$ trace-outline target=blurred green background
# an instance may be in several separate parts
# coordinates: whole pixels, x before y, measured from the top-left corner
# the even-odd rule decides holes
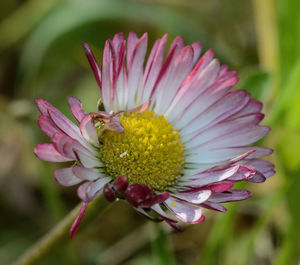
[[[33,155],[33,148],[37,143],[49,141],[37,126],[38,113],[34,103],[36,97],[45,98],[69,116],[66,98],[70,94],[81,99],[87,112],[95,110],[99,95],[98,88],[83,51],[81,41],[89,43],[100,60],[105,40],[113,37],[114,33],[135,31],[139,35],[149,31],[150,45],[165,33],[169,33],[169,43],[176,35],[182,35],[188,44],[197,41],[203,42],[204,50],[213,47],[222,64],[228,64],[231,69],[238,70],[240,79],[237,88],[245,88],[256,98],[264,102],[265,124],[271,126],[271,133],[260,143],[276,150],[269,160],[275,163],[277,174],[263,184],[245,184],[254,193],[253,198],[242,202],[229,204],[227,214],[206,212],[207,219],[204,223],[187,227],[183,233],[176,233],[164,225],[158,226],[148,222],[138,215],[125,202],[119,202],[77,235],[74,240],[61,246],[38,264],[133,265],[173,264],[204,265],[268,265],[298,265],[300,254],[300,50],[300,0],[119,0],[11,0],[0,2],[0,237],[0,265],[9,264],[27,248],[65,216],[79,202],[75,188],[63,188],[54,181],[53,172],[59,165],[40,161]]]

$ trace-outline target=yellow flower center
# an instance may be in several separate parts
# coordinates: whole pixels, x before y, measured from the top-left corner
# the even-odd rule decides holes
[[[155,190],[162,191],[176,184],[177,178],[181,175],[184,165],[184,151],[183,144],[180,140],[178,130],[174,129],[171,123],[161,115],[157,115],[152,111],[147,111],[140,113],[126,113],[120,117],[121,123],[125,129],[124,133],[119,133],[114,131],[106,130],[98,137],[101,144],[100,151],[101,160],[104,162],[107,174],[114,179],[120,176],[126,176],[130,184],[137,183],[147,184]]]

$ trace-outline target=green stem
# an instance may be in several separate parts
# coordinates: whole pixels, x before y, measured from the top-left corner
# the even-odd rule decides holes
[[[37,264],[41,260],[48,254],[62,243],[68,240],[70,240],[69,233],[71,226],[75,219],[81,207],[81,204],[77,206],[61,221],[51,230],[32,246],[22,255],[13,263],[10,265],[30,265]],[[81,223],[80,228],[85,225],[89,223],[97,216],[105,211],[109,203],[103,196],[99,196],[96,200],[89,204],[86,212]]]

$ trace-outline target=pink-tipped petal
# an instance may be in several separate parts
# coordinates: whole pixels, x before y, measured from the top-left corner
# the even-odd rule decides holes
[[[150,97],[152,90],[157,79],[163,64],[165,51],[165,48],[168,35],[166,33],[162,38],[156,41],[152,49],[148,59],[147,62],[145,69],[143,83],[144,87],[143,92],[143,102],[147,101]]]
[[[193,60],[193,50],[191,46],[187,46],[181,50],[177,57],[172,60],[169,67],[166,71],[165,76],[160,82],[157,86],[156,91],[157,89],[156,103],[155,108],[155,112],[163,114],[167,109],[175,95],[180,86],[191,70],[193,66],[192,62]]]
[[[100,91],[102,87],[101,80],[101,72],[97,62],[88,44],[84,42],[81,44],[83,44],[84,50],[86,54],[88,60],[93,71],[95,78],[100,89]]]
[[[135,107],[141,104],[141,95],[136,95],[139,91],[142,86],[143,78],[143,69],[144,59],[146,54],[147,48],[148,35],[146,33],[137,41],[133,34],[130,34],[128,38],[127,49],[127,55],[128,85],[128,97],[127,108],[130,109]],[[135,100],[138,96],[139,102],[136,103]]]
[[[72,153],[67,155],[64,151],[64,146],[68,140],[73,140],[69,136],[62,132],[57,132],[52,138],[53,145],[59,153],[74,160],[76,159],[75,155],[72,151]]]
[[[209,198],[209,202],[220,203],[236,201],[244,200],[252,196],[251,192],[246,190],[239,190],[235,189],[237,190],[232,190],[221,193],[215,193]]]
[[[74,123],[70,121],[67,117],[57,110],[55,110],[49,109],[48,111],[49,115],[58,128],[59,128],[66,134],[70,137],[74,139],[75,139],[82,144],[82,145],[87,146],[87,144],[82,137],[79,129]]]
[[[45,115],[41,115],[40,117],[39,115],[38,122],[39,126],[44,133],[50,137],[52,137],[57,133],[62,131],[53,123],[53,122],[49,116]]]
[[[72,161],[73,159],[66,157],[59,153],[53,145],[54,144],[39,144],[35,147],[34,152],[35,154],[39,159],[50,162],[63,162]]]
[[[256,172],[256,169],[254,167],[247,165],[243,165],[241,164],[238,171],[231,177],[227,179],[227,180],[235,182],[238,181],[246,180],[251,178],[251,177],[255,176]]]
[[[216,182],[222,181],[227,179],[234,175],[239,169],[241,167],[238,165],[234,166],[232,166],[226,169],[222,170],[217,170],[209,172],[205,172],[194,175],[190,177],[185,177],[185,181],[184,184],[185,185],[189,187],[198,187],[202,186]]]
[[[79,124],[85,116],[86,115],[82,108],[82,104],[80,100],[74,97],[69,96],[68,99],[68,104],[73,115],[77,121]]]
[[[193,63],[192,61],[193,65],[194,65],[197,61],[198,60],[202,50],[202,46],[200,42],[197,42],[191,45],[193,49],[194,53],[192,54],[194,54],[193,59]]]
[[[41,114],[44,115],[48,116],[49,115],[48,112],[49,109],[57,109],[54,106],[47,101],[43,99],[39,98],[37,98],[36,101],[37,106]]]

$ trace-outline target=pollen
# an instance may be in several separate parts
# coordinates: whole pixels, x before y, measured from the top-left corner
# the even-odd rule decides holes
[[[179,133],[165,117],[161,115],[157,115],[152,111],[145,111],[141,113],[125,113],[120,117],[120,121],[124,128],[124,133],[119,133],[114,131],[108,130],[103,131],[99,136],[100,148],[100,157],[105,166],[106,172],[109,176],[115,179],[120,176],[126,176],[130,184],[136,183],[150,185],[154,190],[161,191],[166,190],[170,187],[174,186],[177,182],[182,173],[184,166],[184,151],[183,144],[180,140]]]

